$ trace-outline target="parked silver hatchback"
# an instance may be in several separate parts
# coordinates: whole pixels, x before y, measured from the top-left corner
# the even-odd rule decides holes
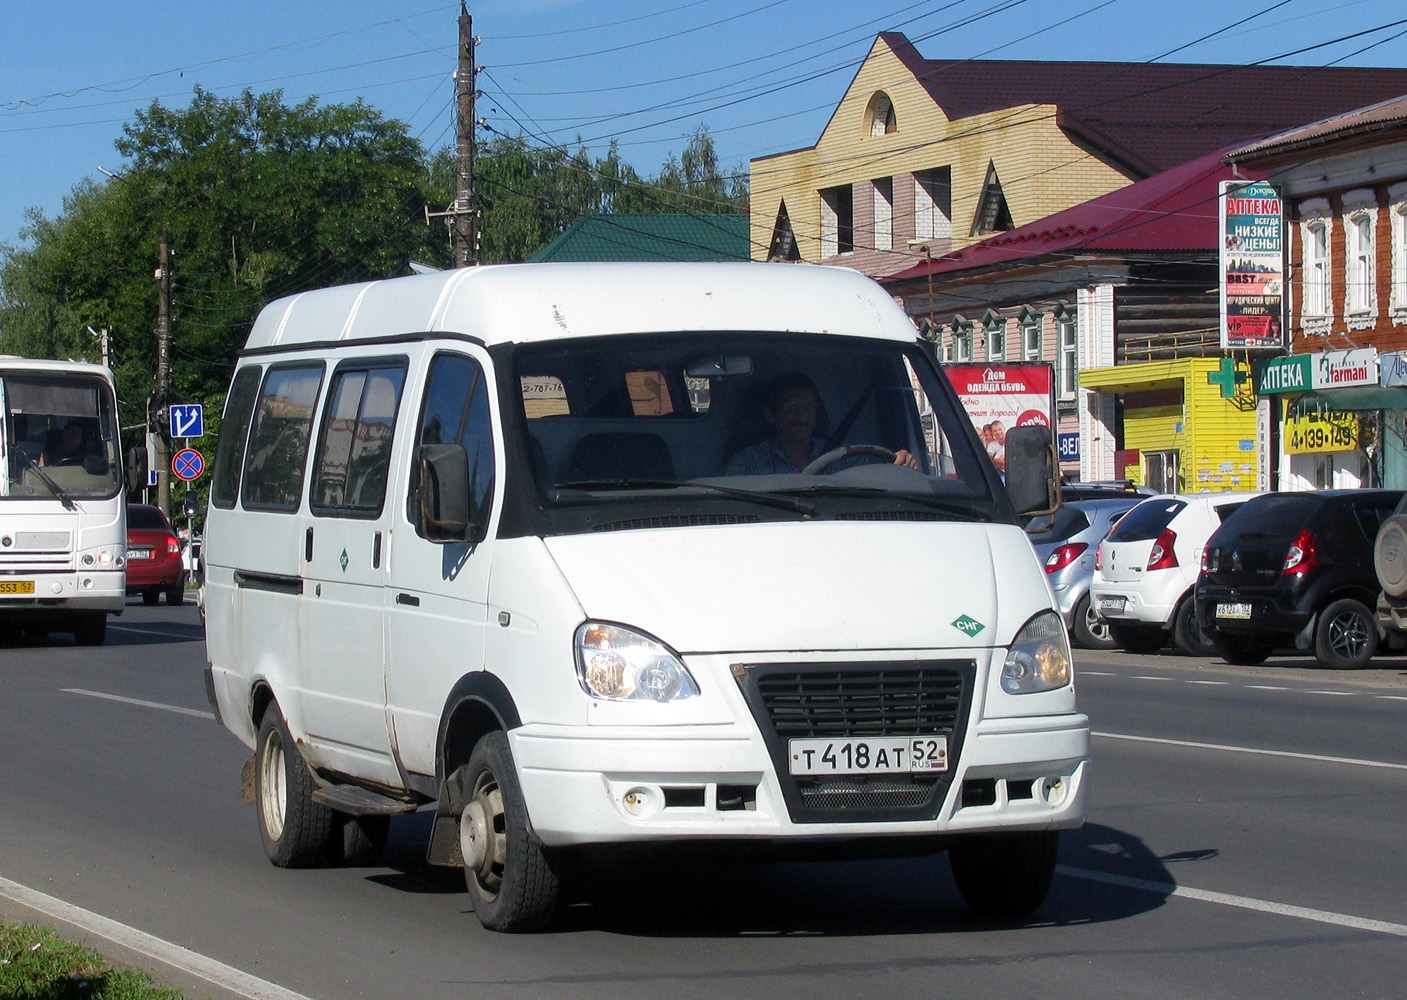
[[[1144,499],[1140,494],[1130,493],[1123,497],[1075,501],[1064,504],[1056,513],[1032,519],[1026,529],[1056,597],[1058,606],[1073,640],[1077,645],[1090,649],[1110,649],[1116,646],[1107,624],[1099,617],[1090,600],[1090,590],[1099,543],[1122,516]]]

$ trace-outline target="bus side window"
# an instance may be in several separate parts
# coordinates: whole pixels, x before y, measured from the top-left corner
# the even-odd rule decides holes
[[[428,374],[421,415],[416,436],[416,444],[462,444],[468,455],[470,480],[474,487],[473,510],[486,513],[492,501],[495,465],[489,394],[484,371],[472,357],[442,352],[434,357]],[[407,518],[413,524],[419,499],[415,494],[412,476],[412,486],[407,501]]]
[[[236,375],[228,395],[219,435],[213,474],[210,499],[214,506],[226,509],[233,508],[239,493],[240,475],[243,466],[246,440],[262,371],[262,367],[252,366],[243,369]]]

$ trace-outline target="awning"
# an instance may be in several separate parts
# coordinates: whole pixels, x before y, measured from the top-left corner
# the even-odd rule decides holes
[[[1305,392],[1294,399],[1286,409],[1287,416],[1303,416],[1316,413],[1407,409],[1407,386],[1364,385],[1347,387],[1322,389]]]

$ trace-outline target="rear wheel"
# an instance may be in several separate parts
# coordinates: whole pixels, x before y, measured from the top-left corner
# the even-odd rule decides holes
[[[184,582],[178,582],[178,583],[166,588],[164,592],[167,605],[172,606],[180,606],[184,603],[185,591]]]
[[[1000,917],[1019,917],[1030,913],[1044,901],[1053,879],[1058,845],[1058,831],[1039,831],[974,836],[961,839],[948,849],[949,860],[959,892],[970,908],[982,915]]]
[[[289,868],[308,867],[320,862],[332,828],[332,810],[312,801],[314,780],[287,728],[276,705],[270,704],[261,721],[256,745],[255,798],[261,837],[267,857],[275,866]]]
[[[1080,599],[1075,608],[1071,630],[1073,637],[1079,646],[1089,649],[1112,649],[1117,646],[1111,635],[1108,623],[1099,617],[1093,607],[1090,597],[1087,593]]]
[[[1259,664],[1265,660],[1273,650],[1273,645],[1262,640],[1250,639],[1219,632],[1214,632],[1210,638],[1217,654],[1227,662],[1234,665],[1251,666]]]
[[[1357,600],[1341,599],[1330,603],[1320,614],[1315,631],[1315,657],[1322,665],[1334,669],[1357,669],[1366,665],[1376,650],[1377,640],[1376,620],[1367,607]]]
[[[1196,615],[1194,597],[1189,594],[1179,607],[1174,620],[1174,639],[1178,647],[1188,655],[1209,657],[1217,655],[1217,649],[1207,631],[1201,627]]]
[[[1109,632],[1114,645],[1127,652],[1144,654],[1158,651],[1167,642],[1167,634],[1165,629],[1155,626],[1126,624],[1109,622]]]
[[[105,640],[107,625],[107,613],[103,611],[81,613],[74,622],[73,633],[75,641],[78,645],[91,646],[101,645]]]
[[[464,805],[460,817],[460,844],[464,862],[466,884],[476,913],[485,928],[506,932],[535,931],[547,926],[555,912],[560,884],[548,853],[529,832],[527,815],[506,735],[496,730],[479,739],[463,772]]]

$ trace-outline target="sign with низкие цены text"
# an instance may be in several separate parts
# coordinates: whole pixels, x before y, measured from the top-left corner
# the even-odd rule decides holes
[[[1236,348],[1281,348],[1284,344],[1282,315],[1284,296],[1283,204],[1276,187],[1264,182],[1221,181],[1219,202],[1221,228],[1220,263],[1221,345],[1224,350]]]

